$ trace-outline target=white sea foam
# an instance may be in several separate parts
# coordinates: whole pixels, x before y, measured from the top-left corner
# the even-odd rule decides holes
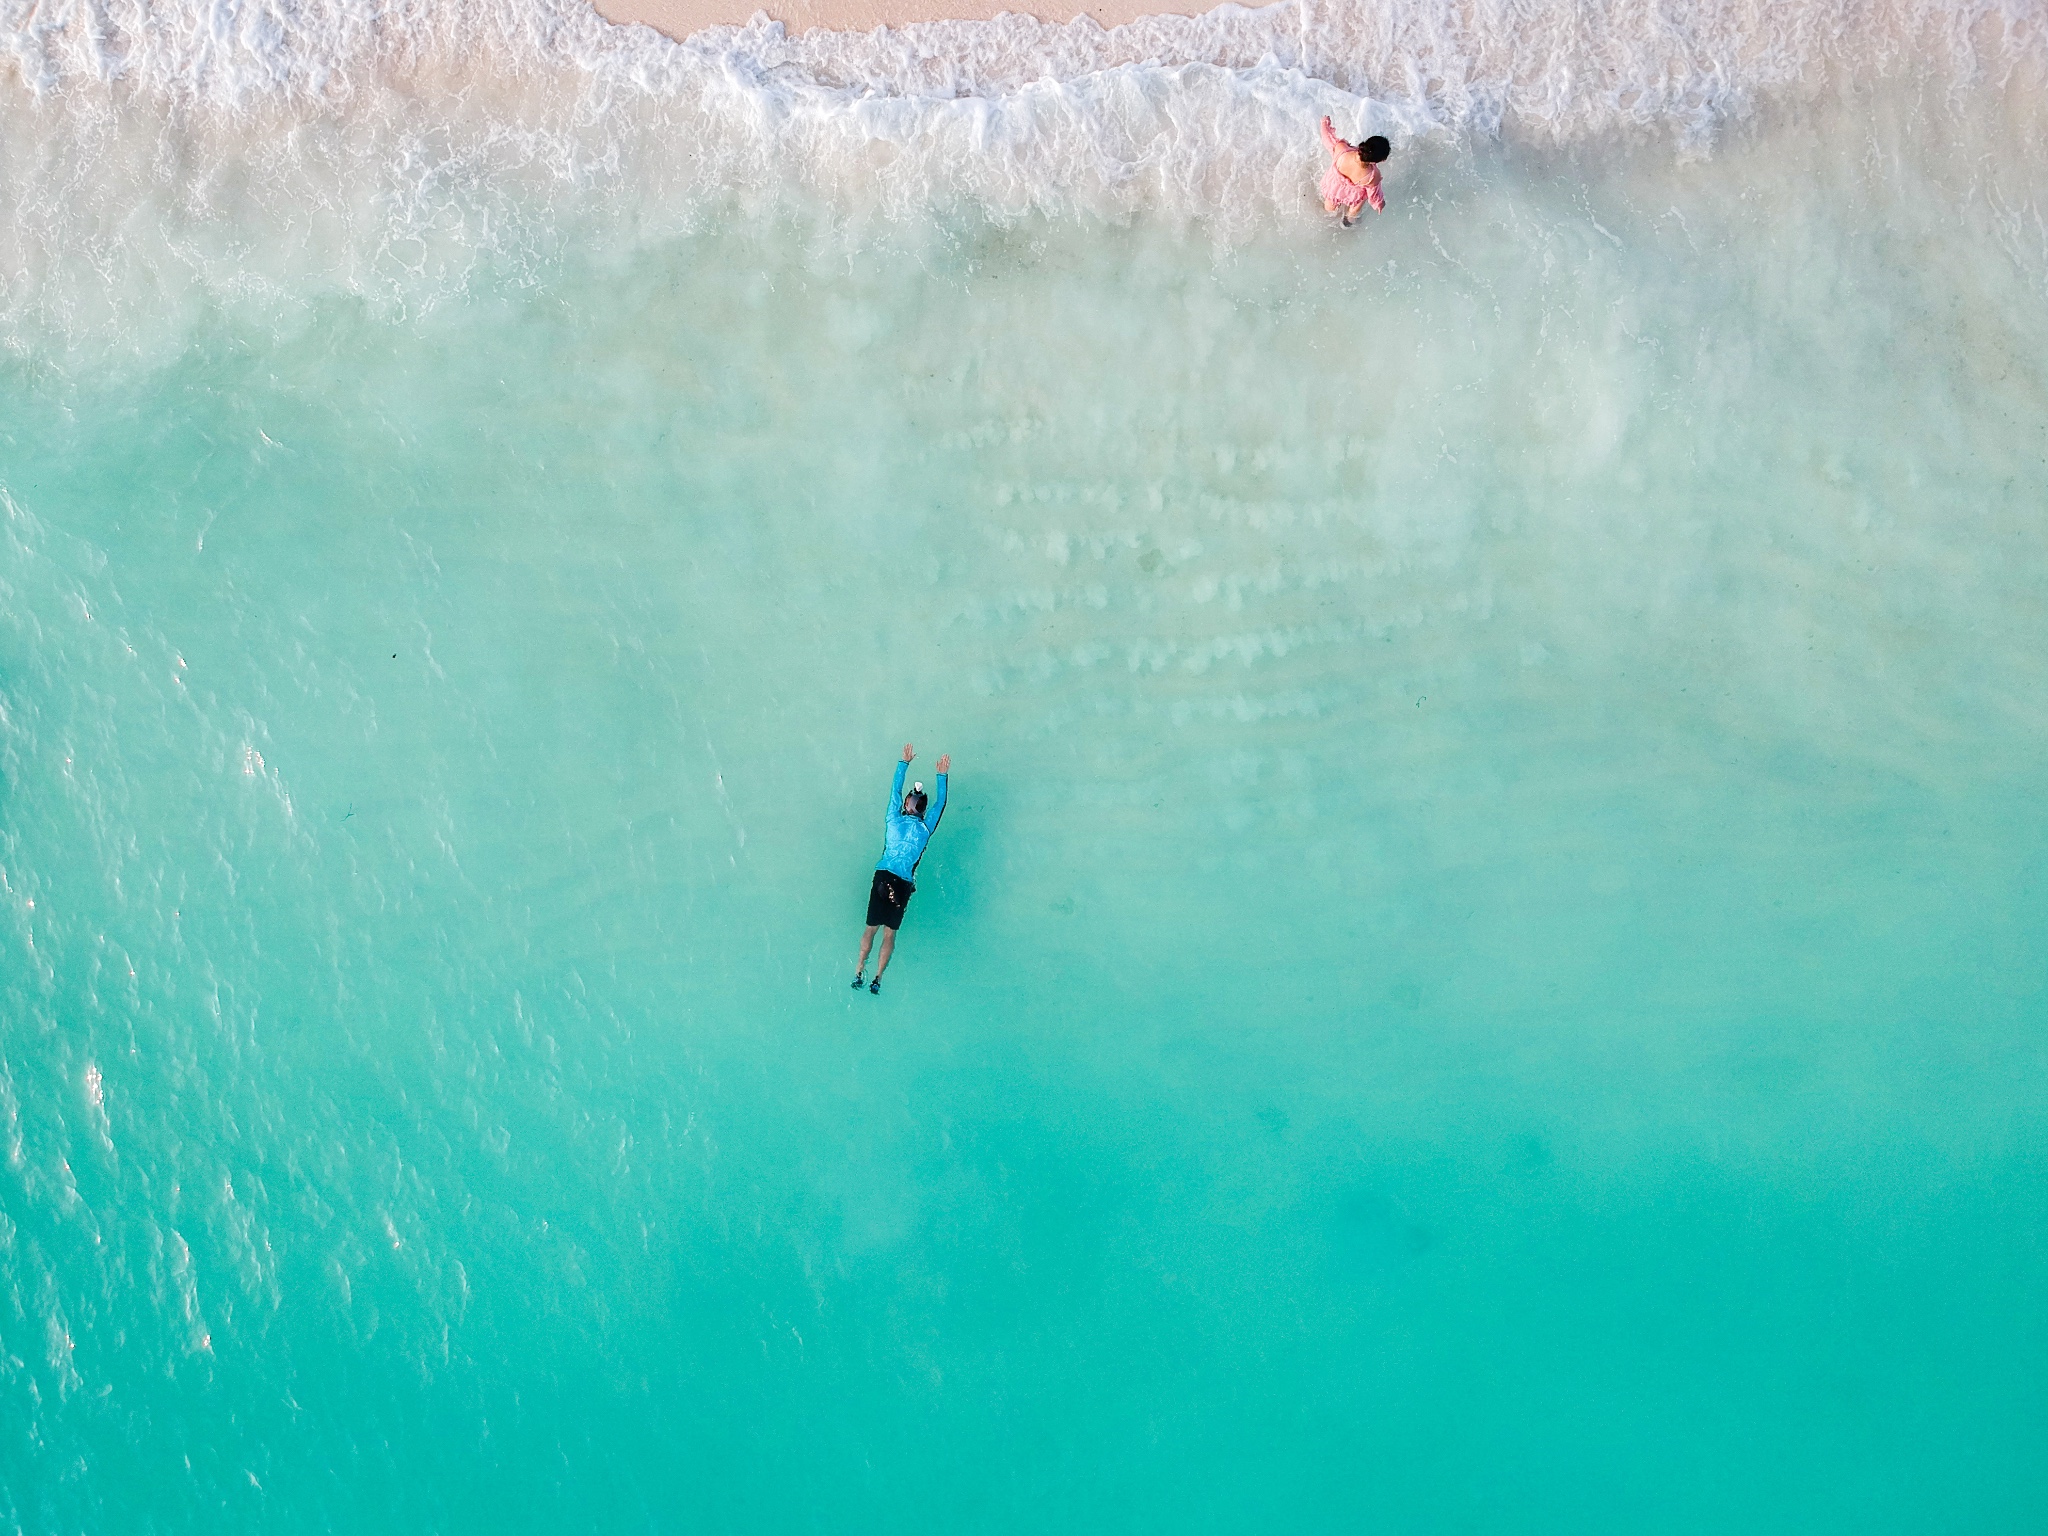
[[[1721,124],[1775,90],[1931,68],[1952,84],[2006,83],[2017,67],[2038,75],[2047,13],[2036,0],[1800,0],[1677,6],[1577,0],[1403,0],[1359,8],[1309,0],[1103,28],[1085,18],[1058,27],[1019,17],[794,37],[766,18],[672,42],[645,28],[610,26],[579,0],[0,0],[0,335],[95,330],[189,295],[287,295],[317,284],[415,303],[448,291],[485,253],[501,264],[544,260],[592,208],[643,232],[701,218],[707,198],[795,193],[889,216],[967,201],[1000,218],[1038,211],[1123,216],[1148,208],[1206,221],[1226,237],[1288,211],[1306,217],[1320,156],[1312,123],[1327,111],[1348,131],[1381,131],[1405,147],[1506,134],[1567,141],[1659,129],[1697,152]]]

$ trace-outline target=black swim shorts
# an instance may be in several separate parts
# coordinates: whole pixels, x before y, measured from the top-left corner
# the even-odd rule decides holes
[[[869,926],[879,926],[894,930],[900,927],[909,900],[914,891],[914,885],[886,870],[876,869],[872,883],[866,921]]]

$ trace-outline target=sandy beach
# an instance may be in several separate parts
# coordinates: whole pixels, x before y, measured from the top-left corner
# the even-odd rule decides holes
[[[595,9],[606,19],[619,24],[643,23],[676,39],[712,25],[743,25],[762,12],[794,31],[817,29],[857,31],[938,20],[987,20],[1005,12],[1028,15],[1044,22],[1063,23],[1084,14],[1106,27],[1124,24],[1152,14],[1197,14],[1197,9],[1149,4],[1142,0],[1119,0],[1075,6],[1012,0],[781,0],[764,6],[753,0],[594,0]]]

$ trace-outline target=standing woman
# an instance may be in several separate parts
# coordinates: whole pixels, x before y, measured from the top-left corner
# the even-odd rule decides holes
[[[1342,214],[1342,224],[1348,228],[1355,222],[1361,207],[1369,204],[1376,213],[1385,210],[1378,165],[1390,155],[1390,143],[1385,137],[1374,135],[1355,145],[1336,136],[1329,116],[1323,118],[1319,129],[1333,161],[1322,177],[1320,188],[1326,213]]]

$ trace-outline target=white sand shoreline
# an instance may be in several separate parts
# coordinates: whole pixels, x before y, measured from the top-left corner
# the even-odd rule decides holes
[[[773,0],[765,5],[759,0],[592,0],[596,11],[615,24],[645,24],[678,41],[703,28],[725,25],[742,26],[762,13],[794,32],[823,30],[863,32],[924,22],[960,20],[988,20],[1007,12],[1058,25],[1086,14],[1107,29],[1155,15],[1195,15],[1200,10],[1162,6],[1155,0],[1094,0],[1069,10],[1066,4],[1027,0]]]

